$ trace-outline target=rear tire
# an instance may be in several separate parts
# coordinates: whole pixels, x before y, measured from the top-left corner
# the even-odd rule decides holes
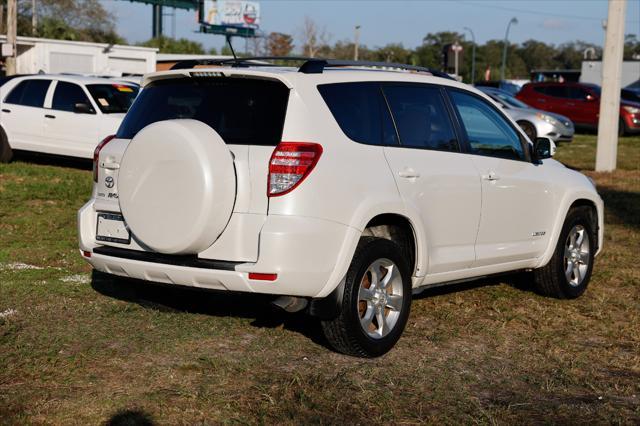
[[[13,152],[9,144],[7,136],[4,130],[0,127],[0,163],[6,163],[10,162],[13,156]]]
[[[334,349],[345,354],[362,357],[377,357],[389,351],[399,339],[405,327],[409,314],[411,302],[411,273],[400,246],[387,239],[371,237],[363,237],[360,241],[346,277],[340,313],[335,319],[321,322],[324,333],[328,341]]]
[[[625,122],[623,118],[621,116],[619,120],[619,125],[618,134],[620,137],[624,136],[628,134],[628,130]]]
[[[533,276],[536,289],[540,294],[561,299],[571,299],[576,298],[583,294],[589,283],[592,271],[597,239],[594,224],[594,211],[588,207],[582,206],[571,209],[568,213],[557,243],[554,253],[548,264],[533,271]]]
[[[535,140],[537,136],[537,133],[534,125],[528,122],[524,121],[518,123],[521,128],[529,138],[532,143],[535,143]]]

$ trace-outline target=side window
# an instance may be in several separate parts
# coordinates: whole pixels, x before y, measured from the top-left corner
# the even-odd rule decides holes
[[[525,160],[526,158],[519,135],[513,127],[490,105],[480,98],[458,91],[450,91],[452,100],[461,118],[468,137],[471,153],[476,154],[516,160]]]
[[[590,94],[585,90],[579,87],[569,87],[568,90],[568,97],[575,100],[579,100],[583,101],[587,99],[587,95]]]
[[[545,90],[545,93],[549,96],[560,98],[565,98],[569,97],[567,87],[557,85],[559,86],[547,86]]]
[[[53,97],[52,105],[52,109],[64,111],[74,112],[76,103],[84,103],[91,106],[91,104],[84,91],[79,85],[58,80]]]
[[[534,86],[533,89],[536,93],[545,94],[546,94],[546,87],[544,86]]]
[[[378,83],[340,83],[334,84],[319,85],[318,90],[329,108],[336,121],[344,133],[351,139],[357,142],[373,145],[398,145],[397,136]]]
[[[407,86],[384,86],[384,92],[392,112],[400,139],[400,143],[404,146],[445,151],[458,151],[457,142],[451,121],[439,88],[428,86]]]
[[[25,80],[19,83],[10,93],[4,101],[8,103],[34,107],[43,107],[44,102],[51,80],[35,79],[33,80]]]

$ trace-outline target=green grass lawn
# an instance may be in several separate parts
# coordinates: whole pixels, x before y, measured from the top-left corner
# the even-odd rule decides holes
[[[640,250],[640,137],[620,139],[618,171],[608,174],[594,173],[595,136],[578,136],[573,143],[560,145],[556,158],[594,178],[607,206],[604,251],[597,260],[591,284],[582,299],[562,302],[533,294],[524,276],[500,278],[428,291],[415,298],[406,332],[394,350],[380,359],[366,360],[346,357],[327,349],[317,324],[302,315],[286,315],[271,308],[265,297],[244,297],[161,286],[92,273],[77,253],[76,210],[89,198],[92,173],[74,163],[22,158],[10,164],[0,164],[0,424],[100,424],[117,416],[147,418],[160,424],[275,423],[511,423],[640,423],[640,270],[636,256]]]

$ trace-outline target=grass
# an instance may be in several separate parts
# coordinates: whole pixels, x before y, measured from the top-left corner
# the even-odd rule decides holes
[[[165,424],[270,423],[482,423],[640,423],[640,273],[636,256],[640,246],[640,138],[622,138],[619,148],[619,170],[608,175],[592,172],[596,137],[580,135],[572,144],[559,146],[556,158],[594,178],[607,206],[604,253],[597,259],[591,285],[583,297],[573,301],[560,301],[535,295],[520,275],[428,291],[415,298],[406,332],[394,350],[378,360],[363,360],[343,356],[328,350],[317,325],[302,315],[286,315],[272,309],[264,297],[244,297],[159,286],[92,273],[78,255],[74,214],[90,195],[91,177],[86,164],[25,157],[0,168],[0,424],[92,424],[133,420]]]

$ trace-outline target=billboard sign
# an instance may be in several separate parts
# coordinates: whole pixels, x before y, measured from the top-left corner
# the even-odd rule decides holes
[[[259,28],[260,22],[260,4],[254,1],[224,0],[204,0],[204,12],[202,16],[203,24],[213,25],[232,26],[247,28]]]

